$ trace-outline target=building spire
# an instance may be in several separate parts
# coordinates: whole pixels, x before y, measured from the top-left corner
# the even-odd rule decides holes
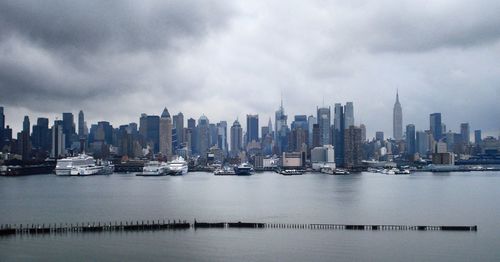
[[[396,103],[399,103],[399,99],[398,88],[397,90],[396,99]]]
[[[281,89],[280,96],[280,109],[283,109],[283,93]]]

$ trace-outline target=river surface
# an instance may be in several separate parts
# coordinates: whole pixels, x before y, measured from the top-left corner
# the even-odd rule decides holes
[[[209,173],[193,172],[181,177],[139,177],[132,174],[115,174],[107,176],[79,177],[59,177],[52,175],[13,177],[0,177],[0,224],[62,223],[101,222],[180,219],[189,221],[224,222],[317,223],[358,224],[448,225],[478,225],[478,232],[409,231],[364,231],[289,229],[206,229],[174,231],[77,233],[53,234],[49,235],[0,237],[0,261],[40,260],[53,261],[136,261],[140,260],[187,261],[500,261],[500,172],[436,173],[418,173],[407,176],[393,176],[367,173],[345,176],[335,176],[320,174],[307,174],[300,176],[284,176],[269,172],[261,173],[246,177],[215,176]]]

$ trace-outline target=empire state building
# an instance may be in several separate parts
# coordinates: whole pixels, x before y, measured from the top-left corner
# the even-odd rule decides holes
[[[402,130],[403,132],[402,123],[402,109],[401,105],[399,101],[399,96],[397,91],[396,97],[396,101],[394,105],[393,112],[393,136],[395,140],[401,140],[402,138]]]

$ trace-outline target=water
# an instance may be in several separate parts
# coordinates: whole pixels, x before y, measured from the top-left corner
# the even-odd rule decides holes
[[[0,238],[0,261],[37,260],[101,260],[124,261],[128,260],[253,261],[367,261],[500,261],[500,173],[496,172],[438,173],[421,173],[409,176],[390,176],[374,174],[339,176],[308,174],[301,176],[283,176],[273,173],[262,173],[247,177],[214,176],[208,173],[193,173],[180,177],[137,177],[130,174],[115,174],[108,176],[80,177],[59,177],[52,175],[17,177],[0,177],[0,223],[64,223],[177,219],[216,222],[246,221],[251,222],[369,224],[448,225],[478,225],[478,232],[360,231],[287,229],[206,229],[179,231],[80,233],[38,236],[20,236]]]

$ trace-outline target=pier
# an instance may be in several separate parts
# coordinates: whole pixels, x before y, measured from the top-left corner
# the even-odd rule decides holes
[[[98,232],[137,231],[181,230],[218,228],[221,229],[242,228],[247,229],[294,229],[317,230],[337,230],[360,231],[448,231],[477,232],[478,228],[477,225],[469,226],[455,226],[411,225],[375,225],[353,224],[313,224],[267,223],[245,222],[198,222],[194,219],[194,223],[178,220],[161,220],[152,220],[109,222],[100,222],[45,224],[4,224],[0,225],[0,236],[25,235],[54,234],[59,233]]]

